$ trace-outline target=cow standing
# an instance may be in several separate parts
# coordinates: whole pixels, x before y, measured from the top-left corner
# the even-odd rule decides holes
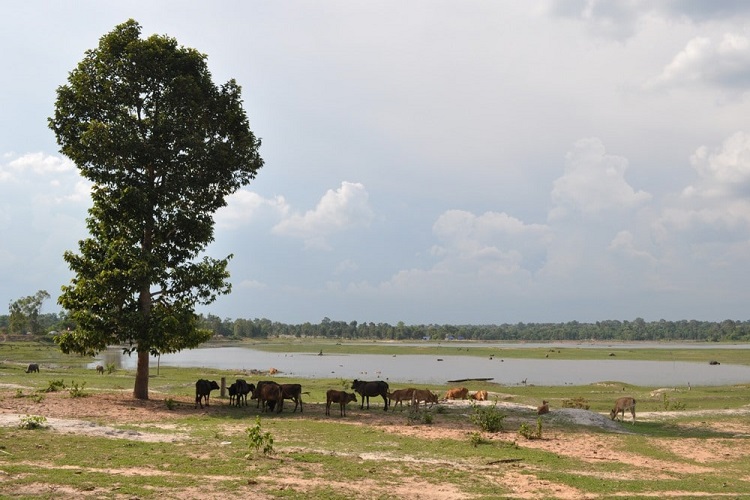
[[[197,408],[199,404],[202,409],[203,407],[203,400],[205,400],[205,404],[208,408],[209,404],[210,392],[213,390],[219,390],[220,388],[216,381],[211,381],[204,379],[200,379],[195,383],[196,391],[196,402],[195,407]]]
[[[346,406],[350,401],[356,403],[357,399],[355,394],[337,390],[331,389],[326,392],[326,415],[330,417],[330,408],[332,403],[339,403],[340,407],[340,416],[346,416]]]
[[[274,407],[276,407],[275,413],[280,413],[283,408],[283,391],[280,384],[273,382],[267,382],[255,390],[258,392],[258,398],[262,409],[261,411],[265,413],[267,410],[274,411]]]
[[[301,412],[303,412],[302,403],[301,392],[302,394],[302,388],[300,384],[281,384],[283,394],[283,398],[291,400],[295,402],[295,407],[293,412],[297,412],[297,407],[299,406]]]
[[[236,379],[235,385],[236,387],[236,403],[238,407],[243,405],[247,406],[247,395],[251,393],[255,390],[255,386],[253,384],[249,384],[243,379]]]
[[[367,400],[367,409],[369,409],[369,400],[370,396],[381,396],[384,401],[384,411],[388,411],[389,401],[388,397],[389,387],[385,381],[360,381],[355,379],[350,387],[357,393],[359,393],[362,399],[361,405],[361,409],[364,409],[365,399]]]

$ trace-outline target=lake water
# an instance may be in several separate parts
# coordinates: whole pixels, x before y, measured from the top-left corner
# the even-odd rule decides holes
[[[160,366],[200,367],[240,371],[278,369],[281,376],[308,378],[378,379],[400,383],[443,384],[451,380],[474,378],[493,378],[493,382],[509,385],[519,384],[525,379],[527,384],[544,385],[582,385],[604,381],[613,381],[646,386],[726,385],[750,382],[750,366],[721,364],[712,366],[706,363],[658,361],[631,361],[612,359],[596,360],[509,359],[470,356],[400,355],[344,354],[323,355],[300,353],[270,353],[246,347],[213,347],[189,350],[162,356],[158,362]],[[100,354],[101,362],[114,363],[118,368],[131,369],[136,368],[136,356],[122,355],[120,349],[112,348]],[[151,370],[156,371],[157,359],[152,357]]]

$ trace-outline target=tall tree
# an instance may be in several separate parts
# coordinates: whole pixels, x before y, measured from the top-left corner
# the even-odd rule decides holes
[[[260,140],[253,135],[241,99],[241,89],[233,79],[218,87],[212,81],[204,54],[178,45],[174,38],[156,35],[142,40],[140,24],[131,19],[104,36],[69,75],[67,84],[58,87],[54,116],[48,120],[63,153],[73,160],[83,176],[92,182],[92,204],[87,221],[90,237],[79,242],[79,253],[66,252],[63,257],[76,276],[63,288],[59,301],[78,326],[56,338],[63,351],[92,355],[112,344],[124,345],[125,352],[138,354],[134,398],[148,399],[149,355],[169,353],[196,346],[210,339],[210,332],[198,328],[195,306],[213,302],[218,295],[231,292],[227,264],[232,255],[220,260],[200,255],[214,238],[214,212],[227,204],[224,198],[252,180],[264,163],[259,155]]]
[[[39,316],[43,302],[51,297],[46,290],[39,290],[36,294],[18,299],[9,304],[9,329],[11,333],[23,333],[25,329],[33,334],[40,333],[41,329],[39,322]]]

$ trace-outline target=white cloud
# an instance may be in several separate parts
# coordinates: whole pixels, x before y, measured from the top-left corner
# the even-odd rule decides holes
[[[549,219],[554,220],[564,218],[572,213],[578,213],[588,216],[603,216],[605,212],[611,212],[632,209],[651,199],[651,195],[643,191],[635,191],[623,177],[629,162],[624,158],[606,154],[604,146],[598,138],[590,138],[577,141],[572,151],[567,154],[564,174],[554,182],[551,198],[555,206],[550,212]]]
[[[290,208],[283,196],[276,196],[272,198],[265,198],[254,192],[242,189],[230,195],[227,199],[227,205],[216,212],[215,220],[218,228],[235,229],[244,225],[256,218],[266,215],[276,219],[283,217],[288,213]]]
[[[373,211],[369,203],[369,196],[364,186],[359,183],[354,183],[343,181],[339,189],[326,192],[313,210],[309,210],[303,214],[295,213],[286,215],[272,230],[274,234],[296,238],[304,240],[307,247],[318,248],[328,248],[327,239],[330,235],[353,228],[368,226],[374,217]]]
[[[703,36],[694,38],[688,42],[683,50],[675,56],[658,77],[648,82],[646,86],[650,88],[679,87],[694,84],[708,84],[730,89],[746,90],[750,81],[750,39],[743,35],[728,33],[718,43],[707,37]]]

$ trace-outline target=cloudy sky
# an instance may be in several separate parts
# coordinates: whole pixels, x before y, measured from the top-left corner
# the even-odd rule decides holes
[[[60,151],[46,121],[53,112],[56,89],[100,37],[131,17],[141,24],[144,35],[165,34],[206,54],[216,84],[235,78],[241,86],[252,130],[261,138],[265,165],[254,182],[232,196],[216,217],[216,240],[206,251],[217,258],[231,253],[232,292],[204,310],[225,318],[264,318],[289,323],[330,320],[416,324],[548,322],[647,319],[747,320],[750,295],[750,2],[711,0],[412,1],[94,2],[22,1],[3,6],[0,61],[0,304],[46,289],[52,296],[43,311],[54,312],[60,287],[73,277],[61,256],[87,236],[84,220],[90,205],[89,186]]]

